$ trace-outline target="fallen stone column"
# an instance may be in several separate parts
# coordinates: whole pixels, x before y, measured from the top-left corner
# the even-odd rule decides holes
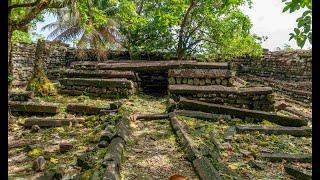
[[[267,112],[255,110],[243,109],[224,105],[214,104],[207,103],[194,100],[190,100],[183,98],[182,97],[180,101],[178,104],[178,109],[190,110],[201,111],[210,113],[221,114],[225,114],[240,118],[247,118],[245,117],[254,118],[260,120],[267,120],[276,124],[284,126],[291,126],[295,127],[306,126],[307,124],[307,120],[295,117],[291,117],[278,115],[274,113]]]
[[[76,123],[80,123],[84,122],[84,119],[82,118],[63,119],[62,119],[46,118],[29,118],[25,120],[24,127],[32,127],[34,125],[38,125],[40,127],[52,127],[69,126],[71,122],[71,124]]]
[[[117,130],[114,137],[112,138],[111,142],[107,148],[107,153],[104,158],[103,164],[102,164],[106,169],[104,173],[102,178],[107,180],[111,179],[120,180],[121,177],[119,169],[120,169],[121,161],[125,144],[129,141],[130,127],[130,121],[129,117],[126,116],[121,119],[117,125]]]
[[[262,153],[260,157],[261,158],[266,159],[272,162],[281,162],[282,160],[286,160],[288,162],[312,162],[312,154],[295,154],[277,153]]]
[[[98,107],[91,105],[81,104],[73,103],[69,103],[67,106],[67,111],[73,113],[78,113],[90,115],[104,114],[113,112],[117,112],[119,110],[115,109],[110,109],[110,107]]]
[[[312,178],[312,173],[305,170],[300,169],[288,164],[287,163],[284,167],[286,173],[296,178],[296,179],[311,180]]]
[[[306,127],[290,127],[272,126],[253,126],[237,125],[236,128],[237,133],[242,133],[253,132],[257,131],[261,133],[268,134],[273,134],[277,135],[286,134],[294,136],[312,136],[312,128]]]
[[[221,119],[225,119],[223,120],[229,121],[231,120],[231,116],[230,115],[216,114],[207,113],[199,111],[180,110],[176,110],[173,112],[177,115],[179,115],[189,117],[201,119],[210,121],[214,122],[219,120]]]
[[[205,157],[201,157],[196,159],[192,162],[195,169],[201,180],[222,180],[222,179],[219,172],[214,168],[209,159]]]
[[[193,140],[189,135],[185,129],[185,128],[181,122],[173,115],[171,116],[174,116],[170,118],[171,125],[175,132],[178,137],[179,141],[186,153],[187,157],[191,162],[196,159],[201,157],[201,153],[200,151]]]
[[[141,119],[146,120],[156,120],[163,119],[167,119],[169,118],[169,114],[139,114],[136,119],[139,120]]]
[[[33,102],[15,101],[9,101],[8,104],[11,111],[11,112],[28,113],[46,113],[55,114],[59,112],[59,103],[40,102]]]

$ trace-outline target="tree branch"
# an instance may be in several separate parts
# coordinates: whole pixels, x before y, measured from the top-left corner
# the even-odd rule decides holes
[[[9,20],[9,25],[13,26],[12,27],[12,30],[15,30],[23,28],[27,25],[43,11],[43,10],[51,8],[62,8],[66,6],[68,4],[57,2],[53,3],[52,0],[40,0],[37,4],[37,5],[32,8],[29,12],[29,13],[24,16],[21,20],[17,21]]]
[[[36,0],[36,1],[28,3],[24,3],[20,4],[16,3],[18,4],[9,5],[8,8],[10,10],[15,9],[13,8],[26,7],[33,7],[37,5],[41,0]]]

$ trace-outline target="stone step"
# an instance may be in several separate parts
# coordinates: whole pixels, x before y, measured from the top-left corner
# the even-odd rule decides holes
[[[245,95],[256,95],[271,94],[273,91],[271,87],[253,87],[243,88],[229,87],[218,85],[203,86],[183,85],[169,85],[168,89],[170,93],[179,94],[185,94],[204,93],[208,94],[221,93],[226,94]]]
[[[119,63],[100,63],[96,65],[96,68],[100,70],[129,70],[137,72],[143,72],[158,71],[156,72],[163,71],[168,71],[169,69],[184,68],[208,69],[228,69],[229,67],[228,63],[209,63],[205,62],[185,61],[141,61],[143,62],[137,61],[131,61],[133,62]]]
[[[64,78],[60,80],[60,84],[66,86],[68,85],[73,86],[87,86],[102,87],[115,88],[119,87],[122,88],[133,89],[134,86],[132,81],[122,78],[104,79],[98,79],[80,78]]]
[[[33,99],[34,97],[34,92],[32,91],[23,91],[19,92],[17,91],[13,91],[9,93],[11,94],[10,95],[9,100],[14,101],[28,101]]]
[[[134,72],[130,71],[125,71],[107,70],[93,70],[95,71],[89,70],[82,70],[68,69],[64,71],[63,70],[62,76],[68,78],[101,78],[105,79],[110,78],[122,78],[131,79],[135,79],[135,75]]]
[[[230,78],[234,76],[234,73],[231,71],[227,69],[170,69],[168,72],[168,76],[171,77],[176,77],[199,78],[222,78],[220,77],[226,78]]]
[[[59,103],[41,102],[33,102],[15,101],[9,101],[8,104],[11,111],[11,112],[26,113],[42,113],[57,114],[59,111]]]

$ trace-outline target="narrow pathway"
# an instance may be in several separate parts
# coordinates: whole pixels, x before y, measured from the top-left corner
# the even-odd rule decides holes
[[[132,128],[132,142],[126,147],[126,151],[124,154],[125,161],[121,168],[121,174],[123,179],[127,180],[140,179],[146,180],[161,179],[166,180],[171,176],[177,174],[182,175],[190,179],[198,179],[190,162],[186,160],[184,154],[177,143],[175,136],[168,120],[158,120],[156,121],[151,121],[147,122],[137,121]]]

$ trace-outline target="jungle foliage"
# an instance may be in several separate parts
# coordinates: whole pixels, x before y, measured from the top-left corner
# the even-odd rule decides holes
[[[97,54],[103,56],[106,50],[124,49],[129,51],[130,55],[137,54],[141,52],[175,52],[179,59],[181,59],[191,56],[199,56],[205,59],[217,58],[218,57],[227,58],[235,56],[248,55],[252,55],[256,56],[261,54],[262,50],[257,38],[249,33],[252,26],[249,17],[242,13],[239,8],[242,5],[251,5],[251,0],[216,0],[214,1],[202,0],[108,0],[104,1],[100,0],[80,0],[63,9],[58,9],[50,12],[59,20],[44,27],[44,29],[52,29],[52,33],[48,37],[56,40],[69,41],[76,40],[76,44],[79,49],[92,48],[96,50]]]

